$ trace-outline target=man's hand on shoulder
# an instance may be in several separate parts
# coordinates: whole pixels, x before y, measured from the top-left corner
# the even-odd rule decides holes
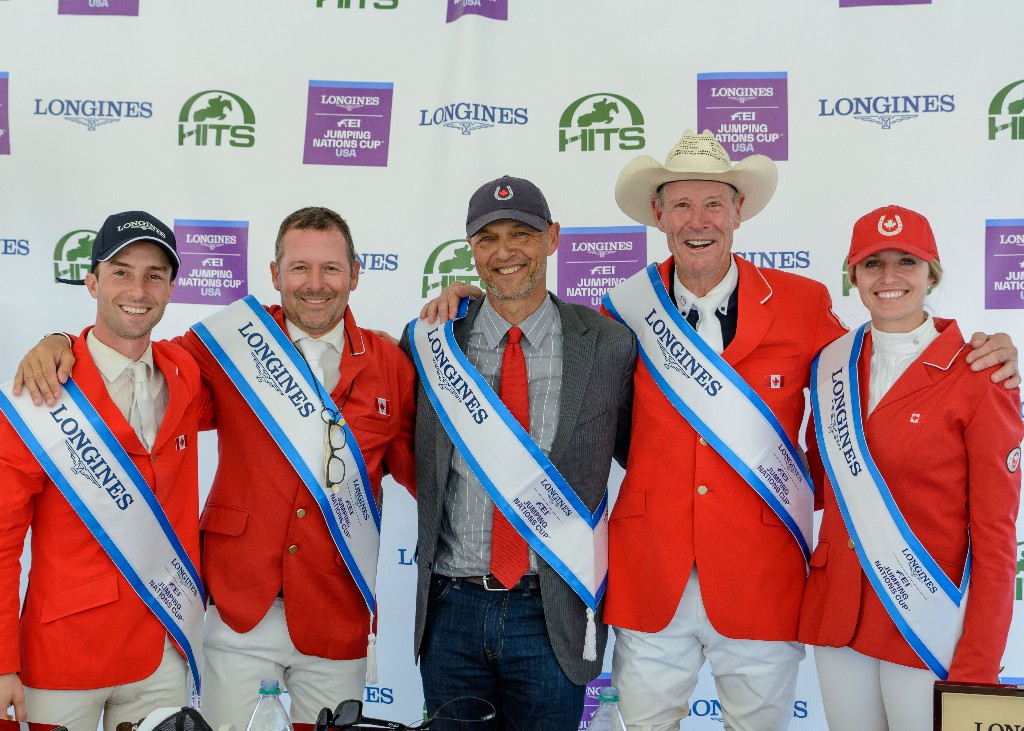
[[[461,299],[465,297],[479,298],[484,295],[484,291],[478,287],[459,281],[455,281],[444,288],[436,298],[428,302],[421,310],[420,318],[426,318],[431,324],[438,320],[442,323],[455,319]]]
[[[4,710],[6,719],[22,722],[27,720],[27,716],[24,689],[17,673],[0,674],[0,705]],[[13,717],[9,709],[12,705],[14,709]]]
[[[1018,368],[1018,352],[1009,335],[1005,333],[997,333],[991,336],[979,332],[972,335],[969,343],[973,349],[967,355],[966,359],[973,371],[983,371],[999,364],[998,369],[991,374],[991,380],[995,383],[1002,383],[1005,389],[1013,389],[1020,385],[1021,379]]]
[[[19,397],[24,386],[27,390],[36,407],[44,403],[52,407],[61,394],[61,387],[70,376],[75,359],[72,353],[69,338],[62,334],[50,334],[42,339],[27,353],[18,366],[13,383],[13,394]]]
[[[379,337],[397,346],[399,345],[399,340],[386,331],[380,330],[370,329],[370,331]]]

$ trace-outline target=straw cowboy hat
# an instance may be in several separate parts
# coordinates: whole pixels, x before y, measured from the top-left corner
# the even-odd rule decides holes
[[[651,202],[660,186],[668,182],[694,180],[723,182],[734,187],[744,198],[740,220],[747,220],[762,210],[770,200],[777,186],[778,173],[774,161],[763,155],[752,155],[733,165],[726,152],[708,129],[698,136],[686,129],[679,143],[668,153],[664,167],[651,157],[644,155],[633,159],[621,172],[616,183],[615,198],[622,211],[638,222],[654,227],[656,223],[651,206]]]

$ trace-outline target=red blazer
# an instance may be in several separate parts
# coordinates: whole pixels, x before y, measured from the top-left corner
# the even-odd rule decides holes
[[[330,536],[327,525],[315,501],[266,430],[195,333],[191,331],[179,340],[195,358],[214,396],[218,433],[219,464],[201,520],[204,579],[209,593],[225,623],[238,633],[249,632],[264,616],[282,589],[289,633],[296,648],[305,654],[333,659],[365,658],[369,616],[362,598]],[[345,314],[346,351],[341,359],[340,380],[331,397],[341,408],[358,442],[379,504],[380,486],[385,464],[397,481],[413,491],[415,471],[413,449],[414,399],[414,368],[397,346],[356,325],[350,307]],[[284,311],[277,305],[266,308],[283,329]]]
[[[609,576],[604,618],[608,624],[653,633],[666,627],[677,607],[693,564],[697,565],[701,591],[710,621],[719,632],[729,637],[766,640],[795,640],[805,573],[804,558],[790,532],[765,503],[712,448],[701,443],[700,437],[660,392],[642,361],[636,367],[632,435],[625,477],[609,522]],[[803,389],[808,385],[810,363],[818,350],[845,332],[831,310],[831,300],[824,285],[781,271],[758,269],[738,256],[739,277],[737,334],[722,355],[766,402],[796,444],[804,410]],[[671,258],[658,268],[666,285],[674,274]],[[771,376],[782,376],[781,388],[768,388]]]
[[[132,588],[30,452],[8,421],[0,414],[0,587],[0,673],[20,671],[23,684],[35,688],[78,690],[125,684],[146,678],[156,670],[163,653],[165,629]],[[166,376],[170,399],[152,454],[146,451],[108,394],[102,378],[89,353],[85,338],[88,328],[75,342],[73,377],[153,489],[179,539],[195,564],[199,567],[197,429],[209,427],[211,402],[194,361],[183,349],[166,342],[153,342],[154,365]],[[19,595],[20,562],[26,531],[32,526],[29,584],[19,624]]]
[[[989,373],[973,373],[964,360],[964,339],[954,321],[935,320],[940,335],[902,375],[868,417],[865,428],[871,454],[909,526],[954,583],[961,583],[970,531],[973,567],[963,630],[950,668],[950,681],[995,683],[1011,620],[1016,562],[1016,518],[1020,491],[1019,448],[1024,431],[1019,412],[1019,390],[1009,391],[990,381]],[[824,474],[816,450],[812,450],[812,471],[822,476],[815,483],[823,486],[824,512],[801,613],[799,640],[810,644],[850,648],[872,657],[907,666],[926,668],[899,632],[862,572],[831,486]],[[859,376],[866,411],[871,351],[869,333],[860,359]]]

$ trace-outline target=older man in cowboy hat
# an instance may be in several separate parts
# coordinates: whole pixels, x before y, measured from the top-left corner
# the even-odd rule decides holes
[[[820,349],[846,331],[832,311],[829,294],[822,284],[782,271],[758,268],[732,253],[734,230],[765,207],[777,186],[776,166],[768,157],[753,155],[734,165],[709,130],[697,136],[687,131],[662,165],[648,156],[637,157],[622,170],[616,186],[616,202],[631,218],[664,231],[672,256],[617,286],[605,300],[606,309],[636,332],[642,357],[636,368],[634,421],[626,474],[609,526],[609,578],[604,621],[617,627],[612,680],[620,689],[622,713],[629,728],[656,731],[678,729],[705,658],[711,662],[727,729],[762,731],[785,728],[792,716],[798,665],[805,652],[795,639],[809,551],[814,495],[797,445],[811,360]],[[985,367],[1010,359],[996,380],[1016,373],[1013,347],[977,363]],[[986,354],[1009,342],[1001,338],[985,347]]]

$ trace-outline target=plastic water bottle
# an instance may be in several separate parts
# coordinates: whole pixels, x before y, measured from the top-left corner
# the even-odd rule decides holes
[[[281,701],[279,684],[277,680],[266,679],[261,681],[259,693],[260,697],[245,731],[293,731],[293,727],[288,715]]]
[[[617,688],[610,686],[601,689],[599,693],[599,706],[592,716],[588,726],[588,731],[625,731],[625,725],[618,709],[618,703],[619,697]]]

